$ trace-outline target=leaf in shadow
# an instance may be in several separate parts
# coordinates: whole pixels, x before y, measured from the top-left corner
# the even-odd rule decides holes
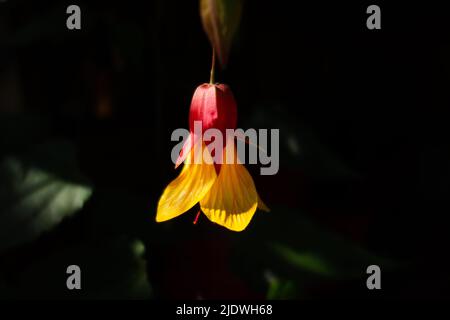
[[[357,279],[366,277],[366,267],[372,264],[377,264],[384,270],[391,270],[399,266],[397,263],[372,253],[359,245],[322,226],[308,218],[297,209],[274,207],[270,213],[261,214],[254,222],[247,231],[236,236],[235,269],[244,277],[261,289],[265,286],[264,276],[268,271],[278,278],[292,280],[300,288],[305,285],[319,283],[325,279],[332,280]]]
[[[279,278],[275,276],[268,272],[267,271],[266,276],[269,285],[266,298],[269,300],[282,300],[295,298],[298,294],[298,291],[294,282],[290,280],[279,279]]]
[[[31,265],[21,273],[12,287],[6,287],[0,295],[7,298],[58,299],[144,299],[151,298],[152,292],[146,273],[146,262],[144,258],[145,250],[144,244],[139,240],[122,237],[118,238],[105,238],[85,241],[78,245],[67,248],[63,251],[56,252]],[[70,265],[76,265],[80,267],[81,273],[81,290],[67,290],[66,282],[69,275],[65,272]]]
[[[56,142],[43,145],[38,145],[29,152],[18,156],[7,156],[0,163],[0,251],[34,240],[42,233],[49,230],[58,224],[63,219],[81,209],[93,190],[79,173],[73,152],[68,152],[72,149],[66,143]],[[55,170],[51,171],[52,163],[56,163]]]
[[[290,264],[301,269],[325,276],[331,276],[337,273],[332,266],[327,263],[326,259],[321,258],[319,254],[315,253],[307,252],[298,252],[291,248],[278,243],[274,243],[270,245],[270,246],[275,253],[279,256],[285,261]]]

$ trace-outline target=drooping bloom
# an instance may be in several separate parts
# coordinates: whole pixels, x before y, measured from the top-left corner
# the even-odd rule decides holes
[[[176,167],[184,161],[184,166],[179,176],[168,185],[159,200],[156,218],[157,222],[167,221],[180,215],[199,203],[201,211],[212,221],[234,231],[242,231],[247,227],[258,207],[264,210],[268,211],[267,207],[263,204],[258,195],[252,178],[243,164],[239,163],[234,139],[225,139],[223,149],[220,155],[214,155],[214,159],[223,159],[218,163],[213,161],[213,155],[210,154],[202,135],[198,135],[194,129],[195,123],[201,121],[202,132],[212,128],[219,130],[225,138],[227,129],[235,129],[237,121],[237,111],[235,99],[229,87],[223,84],[202,84],[196,90],[192,99],[189,118],[190,135],[183,146],[176,164]],[[235,160],[230,163],[223,160],[230,154]]]

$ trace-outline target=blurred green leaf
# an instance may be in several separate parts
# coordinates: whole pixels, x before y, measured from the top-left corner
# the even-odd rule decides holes
[[[299,290],[304,286],[313,283],[317,283],[323,280],[364,279],[367,266],[377,263],[384,271],[394,268],[398,265],[392,261],[376,255],[349,240],[309,219],[302,213],[295,209],[276,207],[269,213],[261,213],[252,223],[247,231],[236,236],[236,249],[235,253],[236,271],[262,290],[267,283],[264,279],[268,269],[276,278],[288,279],[294,282]]]
[[[270,300],[276,300],[291,299],[297,297],[296,287],[293,281],[287,280],[282,280],[272,276],[269,280],[269,286],[266,298]]]
[[[219,59],[220,64],[223,67],[227,64],[229,52],[234,35],[238,28],[240,22],[242,10],[242,0],[200,0],[200,13],[204,29]]]
[[[16,275],[16,282],[10,287],[5,287],[0,296],[9,298],[68,299],[151,299],[152,291],[147,278],[144,244],[140,241],[122,237],[92,241],[88,240],[79,245],[67,248],[63,251],[59,251],[41,259]],[[81,290],[68,290],[66,286],[67,277],[66,270],[69,265],[78,265],[81,270]]]
[[[274,251],[277,254],[281,257],[288,263],[299,268],[318,274],[325,276],[331,276],[337,273],[336,270],[333,270],[333,266],[329,264],[326,260],[320,257],[320,253],[309,252],[298,252],[291,248],[277,243],[271,245],[271,247]]]
[[[6,156],[0,163],[0,251],[34,240],[42,233],[49,230],[58,224],[63,219],[81,209],[91,194],[92,190],[85,178],[79,172],[73,147],[65,142],[53,142],[36,146],[18,155]]]

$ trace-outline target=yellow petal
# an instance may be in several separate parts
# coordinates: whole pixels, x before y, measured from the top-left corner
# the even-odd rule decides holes
[[[167,186],[159,200],[156,217],[156,222],[161,222],[169,220],[178,216],[190,209],[203,198],[213,185],[217,177],[212,159],[208,152],[205,151],[205,158],[202,157],[203,151],[207,149],[200,140],[189,153],[186,159],[180,175]]]
[[[252,178],[246,169],[242,164],[234,163],[236,164],[222,164],[219,175],[214,185],[200,202],[201,209],[210,220],[234,231],[242,231],[247,227],[253,216],[258,206],[258,197],[254,183]]]

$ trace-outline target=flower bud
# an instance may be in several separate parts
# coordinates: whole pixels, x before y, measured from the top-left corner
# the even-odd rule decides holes
[[[237,124],[237,109],[235,100],[233,94],[228,86],[224,84],[201,84],[196,90],[193,96],[190,108],[189,121],[190,131],[194,132],[194,121],[202,121],[202,132],[204,132],[208,129],[213,128],[220,130],[225,137],[226,129],[235,129]]]

